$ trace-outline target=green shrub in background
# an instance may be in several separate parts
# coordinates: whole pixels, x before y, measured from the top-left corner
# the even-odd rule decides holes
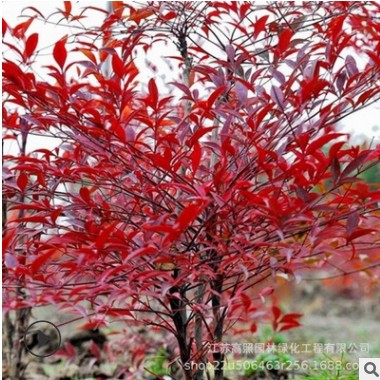
[[[347,364],[348,362],[343,353],[339,359],[334,358],[326,354],[324,354],[319,360],[321,364],[318,369],[311,370],[305,375],[300,378],[300,380],[358,380],[358,370],[347,369]],[[328,365],[325,364],[328,363]]]

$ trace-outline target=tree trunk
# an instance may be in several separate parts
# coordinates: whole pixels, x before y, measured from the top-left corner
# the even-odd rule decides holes
[[[212,303],[214,316],[214,339],[215,343],[221,343],[223,336],[224,314],[221,309],[221,305],[220,296],[222,290],[223,284],[223,279],[219,274],[218,277],[213,284],[213,290],[215,291],[212,299]],[[214,369],[214,380],[223,380],[224,376],[224,354],[221,352],[214,352],[213,357],[215,366]]]
[[[174,323],[176,330],[176,337],[180,353],[181,362],[185,378],[185,380],[194,380],[192,374],[192,370],[190,361],[191,355],[191,342],[188,341],[187,332],[187,321],[186,306],[184,302],[176,297],[169,295],[168,297],[172,312],[172,319]],[[184,296],[184,291],[177,287],[172,287],[169,291],[170,294],[178,293],[182,296]]]
[[[205,356],[201,354],[203,351],[203,321],[200,310],[196,312],[195,319],[195,341],[197,353],[198,362],[202,365],[197,369],[193,380],[204,380],[204,370],[206,363]],[[196,290],[196,296],[195,298],[198,305],[202,304],[204,300],[204,288],[205,290],[204,284],[200,284]]]

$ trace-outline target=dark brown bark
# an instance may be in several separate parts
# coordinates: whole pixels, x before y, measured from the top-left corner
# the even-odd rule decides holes
[[[215,292],[212,298],[212,304],[214,316],[214,339],[215,343],[221,343],[223,337],[224,315],[222,311],[221,301],[220,296],[222,290],[223,284],[223,280],[222,276],[218,275],[217,279],[213,282],[212,287]],[[224,376],[224,354],[221,352],[213,352],[215,380],[223,380]]]

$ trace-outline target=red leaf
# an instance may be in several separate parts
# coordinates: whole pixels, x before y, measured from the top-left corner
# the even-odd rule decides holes
[[[33,33],[27,40],[25,46],[25,50],[24,52],[25,58],[29,58],[34,52],[37,46],[39,37],[37,33]]]
[[[53,211],[52,211],[50,216],[53,224],[54,223],[55,223],[57,219],[61,214],[62,210],[63,209],[59,208],[57,209]]]
[[[78,356],[76,348],[71,344],[69,342],[65,342],[64,344],[64,348],[63,349],[58,351],[57,354],[57,355],[62,356],[70,360],[73,360]]]
[[[87,203],[91,203],[91,201],[90,192],[88,188],[84,187],[82,187],[79,191],[79,193],[82,199]]]
[[[25,33],[33,21],[35,17],[31,17],[26,21],[17,25],[13,30],[13,35],[17,38],[24,38]]]
[[[56,62],[57,62],[61,69],[63,69],[64,66],[66,61],[67,56],[67,52],[65,47],[66,39],[67,38],[64,38],[56,43],[53,50],[53,56]]]
[[[170,11],[166,14],[161,16],[161,18],[165,20],[166,21],[168,21],[176,17],[177,15],[174,11]]]
[[[277,46],[277,50],[279,56],[280,55],[289,47],[291,38],[293,34],[292,30],[290,29],[284,29],[281,33],[279,37],[279,41]]]
[[[106,228],[100,233],[95,242],[96,247],[100,250],[103,249],[106,242],[111,233],[116,230],[117,221],[113,222]]]
[[[51,257],[55,254],[56,250],[55,248],[48,251],[43,254],[39,255],[38,256],[32,263],[30,266],[30,269],[32,273],[37,273],[40,269],[42,265],[46,264]]]
[[[287,324],[281,327],[278,331],[280,332],[288,330],[301,326],[301,323],[297,322],[295,322],[291,324]]]
[[[248,311],[252,303],[252,301],[250,297],[246,294],[245,293],[241,293],[240,295],[240,299],[241,303],[246,311]]]
[[[191,204],[184,208],[181,213],[178,217],[177,219],[177,223],[179,223],[181,231],[182,230],[183,230],[189,226],[201,213],[207,206],[207,202],[203,202],[200,204]]]
[[[279,323],[284,323],[288,324],[299,323],[297,320],[303,316],[303,314],[297,313],[291,313],[284,315],[279,321]]]
[[[154,78],[150,79],[150,80],[148,84],[149,94],[149,99],[154,107],[157,105],[158,101],[158,91]]]
[[[365,151],[361,153],[349,164],[347,166],[343,171],[341,177],[342,178],[344,178],[353,171],[357,169],[364,164],[366,160],[371,153],[371,151]]]
[[[124,75],[125,69],[123,61],[121,60],[117,54],[114,54],[112,57],[112,67],[114,72],[118,77],[122,78]]]
[[[133,315],[129,310],[120,308],[110,308],[106,310],[106,314],[108,315],[115,316],[115,317],[123,315],[126,316],[132,316],[133,318]]]
[[[123,1],[112,1],[112,8],[115,15],[119,18],[123,17],[122,16],[123,11],[124,7]]]
[[[8,25],[4,18],[2,20],[2,36],[4,37],[5,34],[8,28]]]
[[[99,319],[94,319],[92,320],[91,320],[86,323],[85,323],[79,327],[82,330],[88,330],[97,329],[100,327],[105,326],[107,325],[106,321]]]
[[[362,93],[358,99],[358,103],[362,103],[362,104],[366,103],[367,99],[369,99],[378,91],[377,88],[372,88]],[[380,61],[379,62],[380,64]]]
[[[225,92],[225,86],[220,86],[222,87],[218,87],[209,97],[208,102],[207,100],[207,105],[208,109],[210,109],[218,98],[219,98],[221,94]]]
[[[8,230],[9,231],[3,231],[2,245],[2,249],[4,253],[7,249],[8,249],[11,244],[16,233],[16,229]]]
[[[200,145],[197,141],[193,146],[193,150],[191,156],[191,161],[193,173],[195,174],[199,166],[201,158],[202,152]]]
[[[120,140],[120,141],[125,142],[126,140],[126,132],[122,125],[117,121],[114,121],[112,124],[111,128],[112,130]]]
[[[199,139],[207,133],[216,128],[214,127],[206,127],[204,128],[199,128],[191,137],[186,144],[189,146],[191,146],[199,141]]]
[[[159,154],[153,153],[149,154],[147,154],[147,157],[151,158],[154,165],[168,171],[171,171],[171,167],[170,160],[169,161],[163,156]]]
[[[180,215],[178,216],[177,221],[181,227],[181,229],[183,229],[187,227],[198,215],[197,214],[197,206],[195,205],[190,205],[183,209]]]
[[[258,328],[257,329],[257,325],[256,323],[252,323],[250,329],[250,331],[252,334],[256,332]]]
[[[189,78],[189,87],[190,87],[194,84],[195,78],[195,70],[191,69],[190,71]]]
[[[78,51],[82,52],[85,56],[91,60],[91,62],[95,64],[96,66],[97,64],[97,60],[95,56],[91,51],[92,50],[84,49],[78,49]]]
[[[129,16],[129,20],[135,21],[138,24],[144,19],[154,14],[153,8],[152,10],[151,7],[147,7],[145,8],[141,8],[134,12]]]
[[[89,348],[90,352],[93,356],[99,360],[101,359],[101,352],[98,345],[92,340],[91,341],[90,346]]]
[[[353,232],[347,239],[347,243],[351,242],[353,240],[366,235],[376,232],[379,232],[375,229],[361,229]]]
[[[147,224],[142,226],[144,227],[143,228],[149,231],[159,232],[168,233],[172,233],[174,230],[172,226],[164,224],[155,225],[151,225]]]
[[[360,219],[358,212],[353,212],[353,213],[349,215],[347,219],[346,230],[347,237],[350,237],[357,229]]]
[[[315,77],[312,81],[308,82],[303,81],[301,84],[301,96],[303,101],[305,101],[305,102],[314,97],[318,97],[323,89],[327,86],[329,86],[329,82],[327,80],[321,79],[315,79]]]
[[[24,173],[26,172],[21,172],[17,179],[17,185],[22,192],[24,192],[28,184],[28,176]]]
[[[45,216],[37,215],[34,215],[25,217],[21,218],[18,218],[17,221],[20,222],[25,222],[42,223],[46,223],[46,218]]]
[[[70,17],[72,8],[71,1],[64,1],[64,7],[65,9],[64,16],[66,19],[70,19],[68,18]]]
[[[281,314],[281,310],[280,308],[276,306],[272,306],[272,311],[276,321],[277,320],[280,318]]]
[[[265,29],[266,23],[266,22],[269,17],[270,16],[266,15],[258,19],[254,25],[254,38],[256,39],[260,33],[261,32]]]
[[[342,134],[338,133],[329,133],[331,134],[326,134],[321,136],[321,137],[309,144],[306,150],[305,154],[307,155],[312,154],[312,153],[326,145],[326,144],[332,140],[342,136]]]

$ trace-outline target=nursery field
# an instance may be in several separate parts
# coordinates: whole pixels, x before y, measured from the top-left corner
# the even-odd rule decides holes
[[[293,310],[304,314],[301,320],[302,326],[279,334],[274,334],[270,326],[262,325],[256,333],[228,336],[227,340],[236,347],[251,346],[269,342],[273,336],[280,347],[288,347],[289,353],[230,353],[225,360],[226,378],[232,380],[277,379],[354,380],[358,379],[357,370],[338,370],[348,364],[356,365],[359,357],[378,357],[380,353],[380,341],[378,337],[380,314],[380,289],[365,290],[354,284],[345,285],[343,280],[339,280],[324,286],[317,282],[306,282],[296,285],[282,285],[278,292],[284,310]],[[133,358],[123,352],[122,348],[116,349],[115,361],[112,363],[100,352],[110,346],[120,346],[120,327],[123,331],[123,324],[112,323],[110,328],[100,329],[105,338],[105,345],[100,344],[97,335],[87,334],[88,340],[80,327],[80,321],[63,324],[71,318],[63,313],[58,314],[51,307],[32,312],[35,320],[47,319],[57,325],[64,324],[60,327],[63,345],[74,341],[72,358],[59,354],[44,360],[39,360],[30,355],[26,359],[28,378],[46,380],[77,380],[116,379],[112,374],[118,366],[129,364],[133,369]],[[129,350],[135,342],[142,341],[156,348],[147,351],[144,360],[146,364],[146,373],[135,378],[140,380],[157,379],[150,373],[154,372],[163,376],[172,372],[171,359],[168,350],[168,339],[160,332],[150,333],[143,329],[131,327],[132,333]],[[82,343],[79,337],[84,337]],[[149,344],[149,340],[155,343]]]
[[[282,380],[358,380],[359,374],[380,371],[380,227],[380,127],[378,123],[380,92],[380,2],[358,1],[192,1],[26,2],[3,2],[3,196],[2,201],[3,257],[3,378],[7,380]]]

